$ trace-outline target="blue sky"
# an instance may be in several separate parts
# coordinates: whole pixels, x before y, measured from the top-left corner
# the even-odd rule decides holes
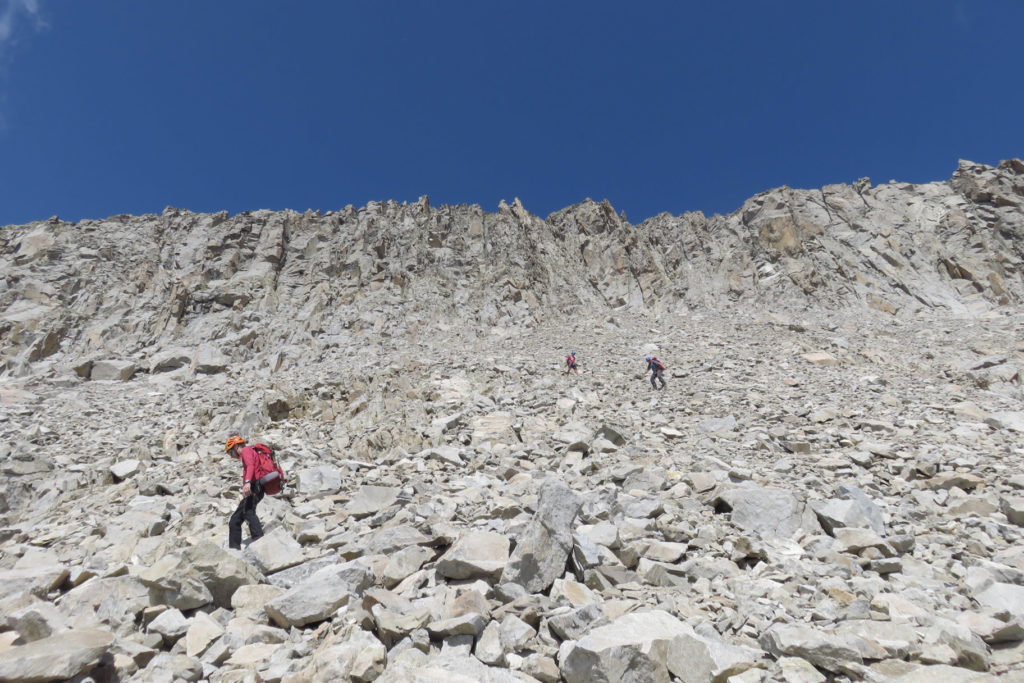
[[[986,164],[1024,155],[1024,3],[1019,0],[930,0],[653,2],[452,0],[333,1],[195,0],[0,0],[0,224],[17,224],[58,215],[67,220],[162,211],[167,204],[197,211],[305,208],[328,210],[384,199],[411,201],[426,193],[433,203],[476,203],[493,212],[499,200],[517,197],[540,217],[589,197],[609,200],[634,223],[662,211],[728,213],[759,191],[782,185],[813,187],[870,176],[874,182],[947,180],[961,157]]]

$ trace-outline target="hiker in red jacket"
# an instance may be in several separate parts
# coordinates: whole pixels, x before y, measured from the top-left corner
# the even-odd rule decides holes
[[[566,370],[564,374],[569,374],[570,370],[574,372],[578,375],[579,374],[577,364],[575,351],[571,351],[569,355],[566,358]]]
[[[257,472],[259,460],[255,449],[245,446],[245,442],[240,436],[232,436],[226,440],[225,449],[231,456],[241,460],[243,472],[242,500],[229,520],[229,548],[241,549],[242,529],[243,520],[247,523],[249,528],[251,539],[255,540],[263,536],[263,530],[256,513],[256,506],[264,496],[264,490],[257,477]]]

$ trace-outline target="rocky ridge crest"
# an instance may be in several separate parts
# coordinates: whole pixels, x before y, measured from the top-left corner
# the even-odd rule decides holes
[[[378,333],[400,336],[411,325],[453,313],[483,326],[513,326],[570,311],[610,310],[625,306],[658,312],[734,304],[785,309],[869,307],[904,316],[932,308],[961,316],[1020,301],[1024,291],[1020,227],[1024,221],[1024,162],[1012,159],[994,168],[963,161],[950,181],[918,185],[895,182],[874,187],[866,180],[814,190],[776,189],[757,195],[729,216],[661,215],[632,226],[607,203],[587,201],[539,219],[517,201],[490,214],[473,205],[431,207],[425,197],[415,204],[379,203],[329,213],[281,211],[203,214],[168,208],[163,214],[68,223],[55,219],[0,230],[2,353],[9,373],[26,374],[30,364],[58,354],[66,361],[116,354],[155,356],[171,347],[216,341],[237,350],[250,346],[245,329],[273,327],[275,346],[344,339],[348,330],[374,324]]]

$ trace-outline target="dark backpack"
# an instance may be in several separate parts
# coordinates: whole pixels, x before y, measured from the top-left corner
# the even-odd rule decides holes
[[[658,370],[664,370],[665,368],[661,361],[653,356],[651,361],[653,369]]]
[[[285,482],[285,477],[282,469],[277,461],[272,449],[266,445],[258,443],[251,446],[257,455],[256,471],[255,476],[263,488],[265,493],[269,495],[276,495],[282,492]]]

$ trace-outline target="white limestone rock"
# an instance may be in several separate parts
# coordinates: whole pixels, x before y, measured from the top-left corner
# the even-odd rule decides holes
[[[373,574],[363,563],[356,561],[329,566],[319,570],[307,579],[267,603],[264,608],[272,620],[281,627],[299,626],[327,619],[340,607],[360,595],[365,588],[373,584]]]
[[[436,570],[442,576],[457,580],[475,578],[482,578],[486,580],[492,580],[498,577],[509,561],[509,540],[501,534],[488,531],[469,531],[459,538],[437,561]]]
[[[96,666],[114,643],[114,635],[107,631],[92,629],[67,631],[20,646],[11,647],[0,652],[0,680],[29,683],[35,681],[67,680]]]

